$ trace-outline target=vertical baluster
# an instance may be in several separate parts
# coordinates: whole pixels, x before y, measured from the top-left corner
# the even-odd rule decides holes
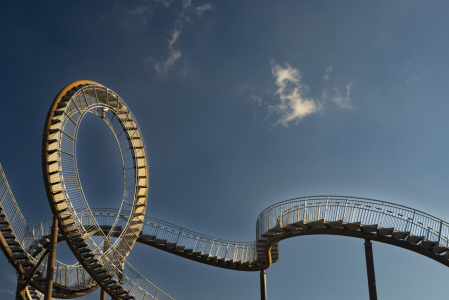
[[[325,209],[324,218],[324,222],[326,220],[328,208],[329,201],[329,197],[327,197]]]
[[[348,198],[346,198],[346,201],[344,210],[343,217],[342,221],[344,222],[346,215],[348,200]]]
[[[307,221],[306,220],[307,203],[307,198],[305,198],[304,207],[303,222]]]
[[[279,219],[280,217],[280,222],[279,226],[281,229],[283,222],[283,217],[282,210],[283,206],[281,203],[280,208],[280,215]]]

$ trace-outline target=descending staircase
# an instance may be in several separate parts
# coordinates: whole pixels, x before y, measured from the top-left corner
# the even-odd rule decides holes
[[[15,200],[8,184],[1,165],[0,166],[0,247],[9,261],[23,279],[28,278],[44,254],[49,242],[51,224],[40,224],[31,230],[28,226]],[[106,274],[101,267],[98,267],[97,262],[90,251],[85,251],[85,246],[81,238],[73,241],[92,268],[110,287],[122,299],[172,299],[146,279],[126,263],[124,274],[114,274],[114,277]],[[69,265],[56,261],[52,296],[56,298],[66,299],[85,295],[99,287],[96,283],[79,264]],[[43,263],[36,271],[29,283],[28,291],[32,299],[40,299],[45,290],[46,278],[46,264],[47,258],[43,258]],[[63,240],[59,236],[58,241]]]

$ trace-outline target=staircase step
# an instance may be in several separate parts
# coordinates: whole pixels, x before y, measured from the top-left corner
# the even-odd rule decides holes
[[[279,224],[269,229],[269,231],[276,233],[284,232],[285,231]]]
[[[392,235],[394,232],[394,228],[378,228],[377,231],[378,234],[383,236]]]
[[[19,245],[20,243],[15,239],[10,239],[6,241],[9,246],[15,245]]]
[[[300,229],[302,228],[293,224],[288,224],[283,227],[284,230],[293,231]]]
[[[19,246],[13,246],[9,248],[11,249],[10,250],[14,253],[18,252],[22,252],[23,254],[24,250]]]
[[[294,223],[292,224],[302,229],[306,229],[308,228],[307,223],[307,221],[302,220]]]
[[[393,239],[394,238],[400,240],[404,240],[409,234],[409,232],[408,232],[397,231],[392,234]]]
[[[159,239],[157,237],[154,241],[154,243],[159,244],[157,245],[165,244],[167,240],[163,239]]]
[[[376,224],[374,225],[363,225],[362,224],[361,229],[363,232],[372,233],[376,233],[378,228],[378,225]]]
[[[437,245],[437,242],[435,241],[431,241],[425,240],[420,243],[419,244],[420,247],[422,247],[426,249],[430,249],[436,245]]]
[[[330,228],[340,229],[343,228],[343,222],[342,220],[338,220],[336,221],[329,221],[325,224]]]
[[[185,249],[185,246],[177,246],[175,247],[176,251],[181,252]]]
[[[9,224],[2,224],[2,226],[0,226],[0,231],[5,232],[11,232],[12,230]]]
[[[2,234],[5,239],[7,239],[15,238],[15,235],[11,232],[6,232],[2,233]]]
[[[196,257],[200,257],[205,253],[196,251],[191,254]]]
[[[175,248],[176,247],[176,243],[171,243],[167,242],[166,245],[168,248]]]
[[[271,237],[276,235],[280,232],[274,231],[270,231],[270,230],[262,234],[263,237]]]
[[[344,223],[343,225],[346,229],[351,230],[360,230],[361,226],[361,222],[354,222],[350,223]]]
[[[435,248],[434,246],[433,252],[436,254],[441,254],[449,250],[449,248],[442,246],[436,246]]]
[[[141,239],[150,241],[154,240],[156,236],[154,235],[152,235],[142,234],[140,238]]]
[[[412,244],[416,244],[424,239],[424,237],[422,236],[416,236],[410,235],[406,238],[405,242],[406,241]]]
[[[306,223],[305,223],[308,227],[316,229],[323,228],[327,228],[326,223],[325,225],[326,220],[324,219],[320,219],[322,220],[310,221]]]
[[[28,267],[34,266],[35,265],[30,262],[31,261],[26,260],[22,260],[24,261],[20,261],[20,263],[23,267],[27,268]]]
[[[28,255],[21,253],[19,254],[14,254],[14,257],[19,260],[22,259],[27,259],[28,257]]]

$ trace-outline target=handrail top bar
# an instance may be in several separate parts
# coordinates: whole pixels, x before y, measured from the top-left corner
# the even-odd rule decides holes
[[[259,221],[263,214],[271,209],[282,205],[287,203],[299,201],[308,199],[307,200],[319,198],[339,198],[342,200],[348,199],[346,200],[368,201],[400,208],[409,210],[426,216],[441,222],[449,225],[449,223],[441,219],[416,209],[402,205],[386,201],[379,200],[368,198],[348,196],[334,195],[316,195],[314,196],[307,196],[289,199],[273,204],[266,208],[261,212],[257,218],[257,221]]]

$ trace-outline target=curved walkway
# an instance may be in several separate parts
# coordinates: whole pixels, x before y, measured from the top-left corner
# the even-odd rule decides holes
[[[449,267],[449,223],[417,210],[388,202],[359,198],[332,196],[317,196],[294,199],[278,203],[267,208],[258,216],[256,228],[256,242],[236,242],[219,239],[198,233],[152,217],[145,216],[138,242],[199,262],[222,268],[246,271],[257,271],[266,269],[278,259],[278,242],[284,239],[304,235],[321,234],[342,235],[378,241],[407,249],[426,256]],[[30,284],[27,293],[30,299],[40,299],[45,288],[46,264],[45,256],[51,230],[52,217],[30,229],[26,223],[13,196],[0,164],[0,246],[8,259],[26,284]],[[58,262],[55,275],[54,297],[63,298],[73,298],[87,294],[98,287],[92,279],[79,264],[68,265]],[[92,212],[103,233],[112,236],[120,236],[122,229],[117,225],[117,218],[126,218],[130,213],[113,209],[93,209]],[[144,284],[148,286],[149,282],[135,281],[135,286],[128,289],[132,292],[128,299],[135,298],[138,290],[142,299],[172,299],[152,284],[153,293],[149,294],[139,287]],[[79,214],[80,222],[90,219],[87,215]],[[98,231],[93,231],[92,235],[97,235]]]

